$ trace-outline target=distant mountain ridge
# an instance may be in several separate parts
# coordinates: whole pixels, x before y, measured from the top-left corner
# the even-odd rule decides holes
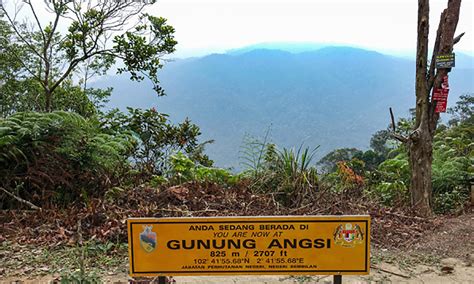
[[[216,139],[215,143],[208,146],[208,152],[220,167],[238,167],[239,152],[245,133],[261,137],[270,125],[272,140],[280,146],[298,146],[303,143],[308,146],[321,145],[318,157],[335,148],[344,147],[368,148],[369,138],[375,131],[385,128],[389,122],[388,107],[393,107],[397,115],[404,116],[410,107],[414,106],[414,61],[359,48],[336,46],[301,52],[291,52],[272,49],[256,48],[243,52],[233,52],[183,60],[177,60],[166,65],[159,76],[168,96],[159,98],[154,95],[149,84],[130,82],[126,76],[112,76],[105,80],[96,82],[96,86],[111,86],[115,89],[109,105],[123,108],[127,106],[148,108],[156,107],[158,111],[170,114],[173,121],[177,122],[187,117],[200,126],[205,139]],[[473,92],[474,69],[467,67],[456,67],[450,74],[451,91],[448,104],[453,104],[462,93]],[[456,66],[460,66],[473,58],[466,55],[465,59],[456,60]]]
[[[276,42],[270,42],[266,43],[260,43],[239,48],[231,49],[225,53],[233,55],[238,55],[246,53],[250,51],[259,49],[272,50],[279,50],[288,52],[293,53],[299,53],[318,50],[319,49],[330,46],[329,44],[323,43],[298,43]]]
[[[265,42],[228,50],[224,53],[234,55],[239,55],[256,49],[279,50],[294,53],[299,53],[318,50],[323,48],[342,47],[350,47],[358,49],[367,50],[366,48],[345,45],[345,44],[322,43],[312,42]],[[467,68],[474,68],[474,52],[456,51],[456,56],[458,60],[462,65],[456,67]],[[416,51],[402,50],[373,50],[388,56],[389,55],[405,59],[413,60],[415,59]]]

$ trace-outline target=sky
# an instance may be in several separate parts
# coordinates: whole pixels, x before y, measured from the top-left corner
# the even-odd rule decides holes
[[[229,50],[259,43],[288,42],[347,45],[365,48],[396,55],[414,56],[416,47],[417,7],[417,0],[159,0],[147,9],[148,13],[167,18],[169,24],[175,27],[178,44],[174,57],[190,57]],[[455,51],[462,51],[474,56],[474,0],[463,0],[457,33],[466,32],[466,34],[455,47]],[[430,42],[432,47],[440,14],[447,4],[447,0],[430,0]],[[42,0],[33,0],[34,5],[38,7],[37,12],[42,21],[50,21],[51,16],[45,9],[41,9]],[[0,0],[12,7],[12,3],[20,0]],[[62,29],[67,30],[66,24]]]
[[[401,54],[413,53],[416,48],[417,0],[246,0],[160,0],[149,10],[151,14],[163,16],[176,28],[176,37],[178,41],[177,56],[183,57],[212,52],[220,52],[230,49],[265,42],[309,42],[335,44],[344,44],[372,49],[388,53]],[[474,54],[474,22],[473,18],[474,0],[463,0],[457,33],[466,32],[461,42],[457,44],[456,50]],[[431,43],[436,32],[440,14],[447,4],[447,0],[430,0],[430,27]]]

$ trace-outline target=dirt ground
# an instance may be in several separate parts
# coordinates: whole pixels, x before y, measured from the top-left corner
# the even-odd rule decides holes
[[[420,241],[403,249],[388,249],[380,246],[372,248],[371,265],[371,274],[364,276],[343,276],[343,283],[372,283],[376,282],[411,283],[474,283],[474,216],[472,212],[456,217],[450,217],[443,220],[442,224],[432,231],[428,230]],[[0,252],[0,283],[52,283],[66,273],[71,273],[65,267],[74,267],[78,257],[78,249],[60,247],[53,249],[14,244],[3,240]],[[130,279],[127,275],[128,266],[126,249],[122,246],[112,247],[102,247],[96,244],[90,251],[97,251],[89,257],[88,267],[95,267],[94,273],[107,283],[127,283]],[[332,283],[332,276],[240,276],[218,277],[173,277],[175,283],[313,283]]]
[[[366,276],[343,276],[343,283],[385,283],[389,282],[396,283],[474,283],[474,268],[464,263],[458,259],[451,259],[448,261],[452,264],[453,271],[448,274],[441,271],[441,266],[431,266],[420,264],[407,269],[403,269],[394,264],[382,263],[377,265],[381,270],[372,268],[370,275]],[[250,276],[208,277],[203,276],[199,277],[173,277],[174,283],[189,284],[193,283],[200,284],[210,284],[231,283],[235,284],[254,283],[282,284],[297,283],[332,283],[333,276]],[[53,283],[57,276],[48,275],[41,277],[6,277],[1,279],[0,283]],[[103,278],[104,283],[128,283],[129,279],[126,274],[120,274],[118,275],[108,275]]]
[[[387,208],[362,197],[357,198],[343,194],[326,194],[321,190],[308,205],[293,209],[280,207],[271,195],[256,195],[245,187],[223,189],[213,184],[205,185],[190,183],[178,188],[174,187],[164,190],[145,188],[127,191],[110,202],[99,199],[91,199],[87,207],[80,204],[66,208],[54,208],[40,212],[31,210],[0,210],[0,283],[48,283],[80,275],[78,267],[82,267],[87,280],[99,279],[107,283],[128,283],[128,253],[125,222],[127,218],[148,216],[163,217],[300,215],[367,214],[371,216],[371,273],[365,276],[343,276],[343,283],[397,282],[402,283],[474,283],[474,215],[472,207],[467,207],[460,216],[439,215],[428,219],[418,217],[407,208]],[[332,283],[332,276],[289,276],[178,277],[174,277],[175,283]]]

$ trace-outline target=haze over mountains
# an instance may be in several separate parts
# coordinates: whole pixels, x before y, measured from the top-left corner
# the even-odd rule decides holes
[[[278,146],[297,147],[301,144],[312,147],[319,145],[318,158],[335,148],[350,147],[367,148],[372,134],[377,130],[386,128],[389,123],[388,107],[392,106],[397,116],[406,116],[409,108],[414,106],[414,62],[408,59],[396,57],[362,49],[340,46],[324,47],[313,50],[302,45],[295,51],[293,46],[274,49],[262,49],[263,46],[255,46],[231,51],[225,54],[214,54],[198,58],[180,59],[167,64],[159,76],[168,96],[157,98],[147,82],[130,82],[126,76],[111,76],[94,84],[99,87],[110,86],[115,88],[109,106],[123,108],[127,106],[147,108],[154,107],[159,111],[170,114],[172,121],[178,122],[187,117],[200,126],[203,134],[203,139],[214,139],[215,143],[207,146],[207,152],[221,167],[239,167],[239,152],[245,134],[262,137],[271,126],[271,138]],[[450,86],[449,105],[453,105],[462,93],[474,92],[474,57],[457,53],[456,66],[450,74]]]

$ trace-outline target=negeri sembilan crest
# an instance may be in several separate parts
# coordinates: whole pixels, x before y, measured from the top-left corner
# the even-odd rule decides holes
[[[157,237],[156,233],[152,231],[153,227],[152,225],[149,226],[145,225],[143,230],[140,234],[140,244],[144,251],[148,253],[154,251],[156,247]]]

